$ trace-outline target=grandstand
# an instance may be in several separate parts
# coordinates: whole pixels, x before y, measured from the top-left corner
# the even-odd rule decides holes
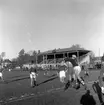
[[[85,57],[83,56],[90,52],[91,52],[93,51],[82,49],[84,48],[79,48],[75,49],[71,48],[64,48],[62,49],[56,49],[43,52],[41,52],[40,55],[39,53],[37,58],[41,57],[42,58],[40,62],[38,60],[38,63],[43,64],[50,64],[55,63],[53,64],[58,63],[59,63],[66,57],[71,57],[74,53],[77,57],[78,61],[79,61],[81,57],[82,60],[82,57]]]

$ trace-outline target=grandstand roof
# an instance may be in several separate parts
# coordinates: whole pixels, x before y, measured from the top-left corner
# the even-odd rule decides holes
[[[88,52],[92,52],[90,50],[86,50],[82,48],[61,48],[63,49],[58,48],[60,49],[56,49],[45,51],[46,52],[41,52],[39,55],[51,54],[56,53],[61,53],[68,52],[70,53],[73,52],[71,53],[75,52],[80,51],[78,52],[83,52],[87,53]]]

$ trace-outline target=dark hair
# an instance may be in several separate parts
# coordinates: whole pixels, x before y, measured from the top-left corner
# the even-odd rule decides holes
[[[64,60],[65,62],[69,61],[69,58],[67,56]]]
[[[87,93],[90,94],[90,90],[87,90]]]
[[[34,62],[32,59],[31,63],[33,64]]]

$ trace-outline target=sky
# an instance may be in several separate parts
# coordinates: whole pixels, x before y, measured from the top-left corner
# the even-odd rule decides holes
[[[18,56],[19,51],[23,48],[26,52],[32,50],[36,50],[36,51],[40,50],[41,52],[54,49],[61,48],[66,48],[70,47],[74,44],[79,44],[86,49],[93,51],[95,54],[95,56],[102,56],[104,51],[104,21],[104,0],[0,0],[0,53],[2,52],[6,52],[6,58],[10,59]]]

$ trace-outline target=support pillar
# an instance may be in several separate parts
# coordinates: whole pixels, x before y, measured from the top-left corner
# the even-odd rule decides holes
[[[63,53],[63,61],[65,57],[65,53]]]
[[[77,61],[79,65],[79,51],[77,51]]]
[[[56,57],[54,53],[54,63],[56,63]]]
[[[43,65],[44,63],[44,54],[43,56]]]
[[[38,54],[36,54],[36,65],[38,62],[37,63],[38,58]]]
[[[69,59],[68,53],[67,51],[67,56]]]
[[[46,65],[48,63],[47,58],[47,54],[46,57]]]

